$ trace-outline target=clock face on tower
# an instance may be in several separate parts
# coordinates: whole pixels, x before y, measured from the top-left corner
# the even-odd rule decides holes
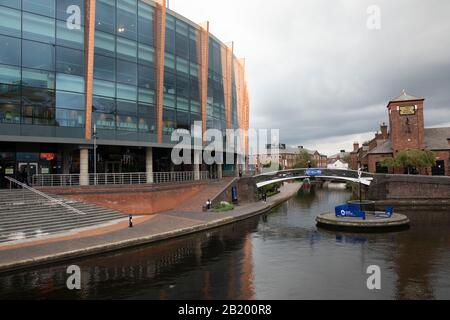
[[[415,110],[415,106],[401,106],[400,109],[400,115],[404,116],[415,115],[416,111]]]

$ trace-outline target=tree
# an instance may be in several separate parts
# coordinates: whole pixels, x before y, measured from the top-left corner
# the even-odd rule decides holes
[[[299,168],[317,167],[317,162],[313,159],[312,155],[305,150],[301,150],[299,154],[296,159],[296,164],[295,162],[294,168],[298,169]]]
[[[432,151],[428,150],[421,150],[413,149],[399,152],[394,158],[390,157],[385,159],[381,162],[381,166],[389,168],[406,168],[409,175],[412,168],[423,168],[432,167],[436,165],[436,155]]]
[[[350,165],[351,163],[351,156],[350,154],[346,154],[341,160],[345,163],[346,163]]]

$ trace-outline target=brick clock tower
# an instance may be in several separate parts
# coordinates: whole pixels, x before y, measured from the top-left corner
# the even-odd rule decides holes
[[[408,149],[425,149],[424,134],[424,113],[423,111],[425,99],[413,96],[403,90],[401,95],[391,101],[388,106],[389,118],[391,133],[390,133],[394,155],[400,151]]]

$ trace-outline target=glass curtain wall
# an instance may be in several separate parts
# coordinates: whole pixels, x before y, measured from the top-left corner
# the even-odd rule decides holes
[[[0,0],[0,46],[1,50],[0,61],[0,123],[83,128],[85,124],[84,45],[84,0],[45,0],[41,1],[25,0]],[[39,136],[39,131],[34,133]]]
[[[166,32],[164,89],[163,112],[163,135],[169,136],[176,129],[185,129],[190,131],[192,124],[196,121],[201,121],[201,114],[199,84],[198,45],[199,32],[196,29],[184,22],[168,14],[166,20]]]
[[[148,134],[155,134],[156,128],[155,94],[154,35],[154,10],[152,6],[143,2],[135,0],[97,0],[95,40],[94,71],[93,123],[99,130],[112,132],[110,136],[123,140],[136,140],[137,133]]]
[[[224,131],[227,129],[226,124],[225,99],[224,96],[224,82],[225,80],[222,73],[222,65],[221,46],[217,41],[210,37],[209,44],[208,88],[207,107],[207,129],[216,129]]]

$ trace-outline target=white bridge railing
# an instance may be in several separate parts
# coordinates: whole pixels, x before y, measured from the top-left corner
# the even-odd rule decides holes
[[[33,187],[65,187],[85,185],[131,185],[154,184],[162,184],[195,181],[200,181],[213,179],[217,178],[209,172],[203,171],[197,173],[189,171],[190,172],[167,172],[145,173],[107,173],[89,174],[87,178],[83,177],[79,174],[48,174],[34,175],[32,178],[32,183]]]

